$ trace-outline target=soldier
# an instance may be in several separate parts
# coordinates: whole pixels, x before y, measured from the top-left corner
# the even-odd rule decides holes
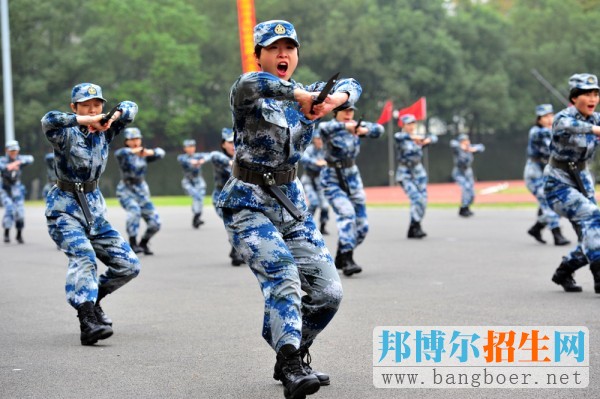
[[[335,119],[320,124],[319,129],[324,143],[327,166],[321,173],[321,181],[325,194],[335,213],[339,239],[336,253],[335,264],[338,269],[342,269],[344,275],[350,276],[363,270],[354,260],[353,255],[355,248],[363,242],[368,232],[368,223],[366,211],[366,198],[360,173],[355,161],[360,151],[360,141],[362,137],[378,138],[383,134],[384,130],[383,126],[376,123],[364,122],[359,126],[354,119],[355,106],[347,104],[335,110]]]
[[[473,153],[483,152],[486,147],[482,144],[478,144],[472,145],[467,134],[460,134],[456,140],[451,140],[450,145],[453,151],[454,161],[454,167],[452,171],[452,176],[461,189],[461,206],[459,210],[459,215],[463,217],[471,217],[474,213],[469,209],[474,201],[475,192],[474,191],[474,178],[473,171],[471,167],[473,160]]]
[[[320,230],[323,235],[327,235],[326,224],[329,218],[329,206],[322,187],[320,179],[320,172],[327,164],[324,158],[323,142],[318,129],[314,129],[312,144],[307,147],[299,162],[303,165],[303,174],[301,179],[308,203],[308,210],[314,217],[318,208],[320,211],[319,217],[320,225]]]
[[[577,246],[570,254],[566,255],[552,277],[552,281],[560,285],[568,292],[579,292],[583,289],[577,285],[573,277],[574,272],[589,262],[594,281],[594,291],[600,295],[600,213],[595,197],[594,180],[587,166],[588,161],[592,159],[599,142],[600,130],[600,113],[595,112],[599,99],[598,78],[594,75],[583,73],[572,75],[569,80],[569,99],[572,105],[556,114],[552,128],[552,139],[550,147],[550,160],[544,171],[544,189],[547,203],[556,213],[567,218],[578,230],[579,241]]]
[[[285,398],[302,398],[317,391],[321,385],[329,384],[329,376],[313,370],[310,365],[309,347],[337,312],[343,293],[339,277],[323,239],[307,209],[304,192],[296,173],[297,163],[312,137],[315,122],[335,108],[347,102],[356,102],[361,92],[360,85],[352,79],[342,79],[335,82],[329,95],[323,82],[318,82],[306,87],[290,79],[298,64],[298,41],[295,29],[290,22],[278,20],[259,23],[254,29],[255,58],[262,71],[246,73],[238,78],[231,89],[230,98],[235,136],[235,157],[231,177],[220,194],[217,206],[223,209],[224,222],[231,242],[242,256],[259,281],[265,300],[263,336],[277,354],[273,377],[283,382]],[[323,101],[319,97],[321,90],[324,96]]]
[[[101,113],[105,103],[100,86],[90,83],[80,83],[73,88],[70,107],[74,113],[50,111],[42,119],[42,130],[54,149],[56,170],[58,178],[57,184],[50,190],[46,199],[46,216],[49,234],[54,241],[68,257],[69,261],[65,288],[67,301],[77,310],[80,323],[81,345],[91,345],[112,335],[112,320],[102,311],[100,301],[138,275],[140,268],[139,260],[129,245],[105,218],[106,206],[103,196],[98,187],[98,180],[105,169],[109,153],[109,143],[134,119],[138,109],[135,103],[128,101],[119,102],[116,111],[106,123],[102,124],[105,115]],[[97,278],[97,259],[108,265],[107,271]]]
[[[188,140],[184,140],[183,145],[184,154],[180,154],[177,158],[183,169],[184,173],[184,177],[182,181],[182,186],[187,193],[192,197],[192,209],[193,213],[192,226],[196,229],[205,222],[201,219],[204,198],[206,194],[206,183],[202,175],[201,168],[210,154],[204,153],[196,153],[196,141],[192,139]]]
[[[118,184],[116,194],[121,205],[127,213],[126,228],[129,238],[129,242],[134,252],[149,255],[154,255],[148,245],[149,240],[160,230],[161,220],[151,200],[149,188],[145,179],[148,163],[164,158],[166,152],[161,148],[146,148],[142,146],[142,136],[140,130],[134,127],[129,127],[124,130],[125,146],[114,152],[119,165],[122,179]],[[146,222],[147,228],[138,245],[137,238],[141,217]]]
[[[233,130],[229,128],[223,128],[221,145],[222,151],[214,151],[210,154],[209,158],[213,165],[214,171],[214,190],[212,196],[213,203],[215,206],[216,211],[220,218],[223,219],[223,214],[222,209],[216,206],[220,194],[224,186],[231,175],[232,166],[234,154],[234,137]],[[244,263],[243,259],[235,249],[236,248],[232,245],[229,255],[232,266],[239,266]]]
[[[0,174],[1,178],[0,187],[0,198],[5,210],[3,221],[4,233],[4,243],[10,243],[10,230],[14,223],[17,230],[16,239],[19,244],[23,244],[22,231],[24,227],[24,216],[25,210],[24,205],[26,190],[20,179],[22,173],[21,168],[34,162],[33,156],[19,154],[20,148],[19,143],[15,140],[7,141],[5,147],[6,155],[0,158]]]
[[[551,130],[553,119],[553,108],[551,104],[542,104],[535,107],[536,117],[536,123],[530,130],[527,151],[528,158],[524,172],[524,178],[526,185],[529,190],[538,200],[539,206],[537,222],[528,230],[528,234],[532,236],[538,241],[545,244],[546,243],[541,234],[544,227],[548,226],[553,234],[555,245],[559,246],[566,245],[570,243],[567,239],[563,237],[559,224],[560,217],[548,206],[544,192],[543,173],[544,169],[548,162],[550,154]]]
[[[394,134],[397,166],[396,180],[401,186],[410,200],[410,224],[407,237],[420,239],[428,235],[421,229],[421,222],[424,216],[427,205],[427,185],[428,179],[427,172],[422,163],[423,157],[423,148],[438,141],[437,135],[418,135],[415,115],[407,114],[400,117],[403,125],[403,130]]]
[[[54,162],[54,153],[50,152],[45,155],[45,160],[47,176],[47,183],[44,185],[42,193],[44,199],[46,198],[48,193],[52,187],[56,184],[57,178]]]

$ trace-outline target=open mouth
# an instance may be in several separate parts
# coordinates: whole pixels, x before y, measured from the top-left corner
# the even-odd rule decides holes
[[[280,62],[277,66],[277,70],[280,75],[285,75],[287,72],[288,68],[288,64],[284,62]]]

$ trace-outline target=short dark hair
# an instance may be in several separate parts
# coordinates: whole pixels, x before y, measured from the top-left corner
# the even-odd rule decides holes
[[[572,88],[569,93],[569,100],[573,105],[573,98],[576,98],[581,95],[591,92],[596,91],[600,91],[597,89],[588,89]]]
[[[256,45],[254,49],[254,53],[257,58],[260,58],[261,52],[264,47],[259,45]],[[296,46],[298,53],[298,57],[299,55],[299,48],[300,47]]]

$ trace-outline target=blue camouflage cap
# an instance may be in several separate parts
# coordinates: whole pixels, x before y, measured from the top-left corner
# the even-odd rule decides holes
[[[554,112],[553,110],[553,106],[550,104],[541,104],[537,106],[536,105],[535,111],[537,116],[542,116],[550,114]]]
[[[467,134],[463,133],[458,135],[457,139],[459,142],[462,141],[469,140],[469,136]]]
[[[265,47],[280,39],[287,38],[295,42],[296,46],[300,46],[294,26],[290,22],[283,20],[271,20],[269,21],[261,22],[254,27],[254,45],[257,46]]]
[[[183,147],[187,147],[196,146],[196,141],[193,139],[187,139],[183,141]]]
[[[14,140],[10,140],[6,142],[5,147],[6,151],[19,151],[20,149],[20,147],[18,141]]]
[[[234,140],[234,133],[232,129],[228,128],[223,128],[222,131],[222,140],[230,142],[233,142]]]
[[[401,120],[403,125],[404,125],[416,122],[416,117],[412,114],[405,114],[400,117]]]
[[[140,129],[135,127],[129,127],[124,130],[124,134],[125,140],[136,139],[141,139],[142,135]]]
[[[576,74],[572,75],[569,79],[569,85],[570,89],[591,90],[595,89],[599,90],[600,89],[596,75],[584,73],[580,74]]]
[[[72,97],[71,102],[75,104],[81,102],[96,98],[106,102],[102,95],[102,90],[100,86],[90,83],[80,83],[72,88]]]

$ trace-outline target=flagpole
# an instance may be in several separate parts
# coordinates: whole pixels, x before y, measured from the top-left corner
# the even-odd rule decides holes
[[[393,123],[394,117],[393,119],[393,115],[387,123],[388,148],[388,176],[389,178],[388,183],[390,187],[395,186],[395,167],[394,146],[393,127]]]
[[[0,0],[1,16],[2,48],[3,91],[4,97],[5,141],[7,142],[15,139],[14,126],[13,95],[11,56],[9,18],[8,14],[9,10],[7,0]]]

